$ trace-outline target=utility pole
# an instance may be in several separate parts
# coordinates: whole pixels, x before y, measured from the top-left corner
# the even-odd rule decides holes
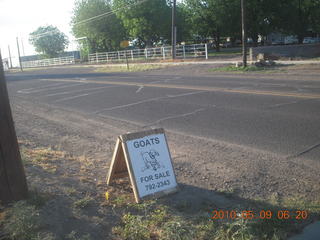
[[[175,59],[176,57],[176,0],[173,0],[172,13],[172,59]]]
[[[21,200],[27,198],[28,194],[28,189],[24,169],[22,163],[20,154],[11,111],[7,89],[5,79],[2,62],[1,52],[0,55],[0,134],[0,201],[5,203],[13,201]]]
[[[23,56],[25,56],[25,52],[24,47],[23,38],[20,36],[21,43]]]
[[[19,44],[18,37],[16,39],[17,43],[18,55],[19,60],[20,70],[23,71],[22,65],[21,61],[20,52]]]
[[[302,44],[303,42],[303,31],[302,16],[301,1],[302,0],[299,0],[298,3],[298,19],[299,17],[298,22],[299,20],[298,25],[298,29],[299,27],[298,34],[298,40],[299,44]]]
[[[247,45],[246,22],[246,5],[245,0],[241,0],[241,9],[242,27],[242,49],[243,63],[243,67],[247,67]]]
[[[10,67],[12,70],[12,60],[11,55],[10,46],[8,45],[9,59],[10,63]]]

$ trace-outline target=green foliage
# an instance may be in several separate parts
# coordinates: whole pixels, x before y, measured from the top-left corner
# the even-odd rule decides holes
[[[7,220],[4,225],[5,232],[9,234],[10,238],[14,240],[30,240],[36,238],[36,231],[39,227],[39,213],[35,206],[30,205],[24,201],[19,201],[13,205],[9,212],[9,216]]]
[[[89,206],[93,201],[93,198],[89,196],[85,196],[85,197],[74,202],[74,204],[73,204],[75,208],[85,208]]]
[[[122,217],[123,227],[117,227],[113,228],[113,232],[118,235],[123,239],[128,240],[133,240],[140,239],[138,240],[150,239],[150,233],[147,224],[143,219],[142,216],[132,215],[129,213],[127,214],[126,214]]]
[[[34,46],[36,51],[41,54],[45,55],[45,57],[57,57],[59,53],[63,52],[65,48],[66,48],[68,44],[68,40],[66,35],[60,31],[59,30],[58,28],[51,25],[47,25],[49,26],[41,26],[36,30],[34,32],[30,33],[29,42]]]
[[[231,0],[207,0],[203,1],[193,0],[186,0],[184,7],[188,14],[187,14],[191,27],[192,35],[201,39],[213,38],[219,51],[220,38],[223,36],[239,37],[240,25],[240,12],[239,1]]]
[[[284,70],[282,68],[281,70],[281,65],[277,66],[267,66],[263,67],[252,65],[251,67],[250,65],[246,67],[239,66],[241,67],[231,66],[229,66],[213,68],[208,71],[213,72],[228,72],[243,73],[252,72],[259,73],[259,72],[263,73],[280,72]],[[232,193],[232,189],[231,188],[228,192],[228,193]]]
[[[76,0],[71,23],[73,33],[76,38],[87,37],[79,42],[82,47],[82,52],[84,53],[102,51],[109,51],[116,50],[120,48],[120,42],[126,38],[125,30],[120,19],[114,14],[105,14],[105,15],[95,19],[87,21],[86,20],[99,15],[112,12],[111,1],[105,0]]]
[[[302,43],[304,37],[308,35],[310,30],[314,31],[319,33],[320,29],[320,1],[316,0],[279,0],[278,3],[279,9],[278,7],[279,13],[277,16],[278,26],[281,31],[290,34],[297,35],[300,43]]]
[[[66,239],[73,240],[91,240],[91,238],[90,234],[86,234],[80,237],[77,237],[77,235],[78,235],[76,231],[74,231],[70,232],[67,236],[66,234]]]
[[[160,239],[167,240],[167,239],[174,240],[191,240],[195,238],[195,232],[193,227],[192,224],[189,224],[185,221],[181,219],[181,222],[178,218],[168,222],[164,224],[161,235]]]
[[[171,35],[170,27],[171,19],[171,10],[166,0],[151,0],[147,1],[135,0],[113,0],[113,9],[119,9],[116,13],[119,18],[121,19],[124,26],[128,32],[132,40],[136,40],[137,45],[140,45],[140,47],[151,46],[155,43],[169,39]],[[123,7],[125,6],[131,6],[129,7]]]
[[[83,55],[98,51],[110,51],[119,49],[121,40],[131,40],[134,45],[140,47],[148,47],[171,42],[171,20],[172,2],[167,0],[76,0],[72,21],[74,35],[78,38],[87,36],[86,40],[80,40]],[[218,50],[222,38],[230,37],[231,43],[241,39],[241,21],[240,0],[184,0],[177,3],[176,23],[177,27],[177,42],[202,42],[213,39]],[[311,32],[320,32],[320,1],[316,0],[246,0],[246,12],[247,34],[252,39],[254,44],[257,44],[258,36],[264,37],[273,32],[279,32],[298,36],[300,41]],[[90,19],[102,14],[102,16],[91,20]]]

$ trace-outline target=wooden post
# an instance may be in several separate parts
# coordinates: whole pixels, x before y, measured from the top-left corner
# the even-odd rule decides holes
[[[246,4],[245,0],[241,0],[241,13],[242,31],[242,53],[243,63],[243,67],[247,67],[247,40],[246,23]]]
[[[27,198],[28,192],[27,184],[24,169],[22,163],[15,131],[12,116],[6,84],[5,79],[2,62],[1,53],[0,55],[0,201],[5,203],[9,202],[23,199]]]

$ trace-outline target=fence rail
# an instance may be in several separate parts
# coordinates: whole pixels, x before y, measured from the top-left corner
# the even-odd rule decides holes
[[[23,61],[22,63],[22,67],[25,68],[39,67],[50,66],[65,65],[70,64],[74,64],[75,62],[75,58],[72,56],[68,57],[55,58],[47,59],[31,61]]]
[[[166,47],[150,48],[140,49],[136,49],[120,51],[109,52],[105,52],[89,54],[89,63],[109,62],[124,61],[127,59],[132,61],[137,60],[159,59],[163,59],[163,60],[172,58],[172,46]],[[208,51],[207,44],[195,44],[191,45],[182,45],[176,47],[176,57],[181,59],[192,58],[204,58],[208,59]]]

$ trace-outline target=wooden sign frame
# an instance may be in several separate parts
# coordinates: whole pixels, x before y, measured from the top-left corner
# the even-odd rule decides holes
[[[132,185],[133,190],[135,199],[138,204],[143,199],[156,198],[173,193],[178,191],[178,186],[175,173],[172,164],[172,160],[164,130],[164,129],[161,128],[139,132],[133,133],[124,134],[119,136],[116,142],[115,148],[112,159],[107,179],[107,185],[111,184],[112,180],[129,176],[130,181]],[[131,159],[128,148],[127,143],[129,141],[142,138],[153,135],[157,135],[158,134],[164,134],[165,146],[167,148],[173,173],[173,177],[175,181],[176,185],[172,188],[159,191],[146,196],[140,197],[137,184],[135,175],[132,164],[133,159]]]

